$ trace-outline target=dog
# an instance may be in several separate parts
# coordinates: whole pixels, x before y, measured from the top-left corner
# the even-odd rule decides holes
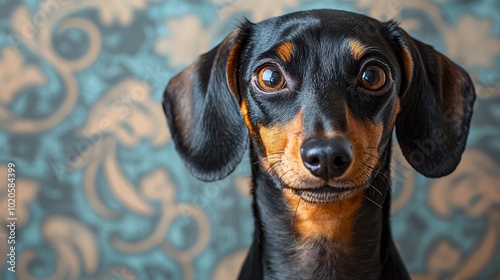
[[[431,47],[411,37],[393,21],[381,22],[360,14],[335,10],[313,10],[293,13],[269,19],[256,24],[245,20],[217,46],[200,57],[168,83],[163,96],[163,107],[176,149],[188,170],[197,178],[204,181],[219,180],[229,175],[239,163],[248,147],[251,159],[253,208],[255,223],[254,239],[238,279],[410,279],[393,241],[390,226],[391,180],[390,165],[393,129],[405,158],[417,172],[431,178],[445,176],[455,169],[465,148],[475,97],[474,87],[468,73]]]

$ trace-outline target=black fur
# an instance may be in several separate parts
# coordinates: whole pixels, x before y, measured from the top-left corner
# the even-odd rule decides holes
[[[248,133],[240,113],[236,97],[231,91],[228,84],[227,69],[229,56],[233,48],[240,38],[241,33],[238,29],[233,36],[229,36],[220,44],[209,52],[201,56],[198,61],[170,81],[164,93],[163,106],[171,133],[177,150],[187,167],[194,176],[201,180],[208,181],[214,181],[225,177],[231,173],[240,161],[248,145]]]
[[[454,171],[460,160],[466,144],[475,96],[475,90],[470,77],[464,70],[436,51],[432,47],[412,38],[401,29],[393,24],[389,25],[389,31],[393,37],[401,46],[409,49],[414,62],[414,72],[405,74],[411,75],[411,81],[406,90],[400,93],[402,110],[398,117],[396,124],[396,132],[402,152],[411,165],[420,173],[430,178],[445,176]],[[459,90],[450,91],[449,85],[445,84],[444,79],[451,79]],[[455,106],[451,100],[463,97],[463,101]]]
[[[383,23],[362,15],[334,10],[314,10],[285,15],[254,24],[246,21],[220,44],[170,81],[165,91],[163,105],[176,148],[184,162],[193,175],[202,180],[211,181],[226,177],[236,167],[249,144],[252,165],[255,226],[254,240],[239,279],[409,279],[408,274],[393,242],[390,227],[390,172],[392,121],[399,100],[402,109],[396,119],[397,136],[404,155],[416,170],[428,177],[444,176],[453,171],[458,164],[466,142],[475,95],[472,83],[466,72],[430,47],[410,37],[393,22]],[[303,138],[311,137],[321,132],[342,131],[348,133],[346,112],[348,108],[356,120],[383,126],[384,132],[376,150],[380,156],[377,165],[365,171],[372,172],[370,181],[361,187],[374,196],[373,201],[365,200],[354,216],[355,224],[352,230],[351,254],[344,254],[339,244],[319,238],[307,246],[299,246],[294,229],[294,216],[281,191],[288,187],[280,177],[267,172],[260,163],[265,152],[265,147],[258,130],[260,126],[270,127],[290,122],[302,111]],[[252,85],[252,78],[257,68],[270,61],[280,66],[286,74],[288,85],[278,94],[261,94]],[[356,76],[367,59],[375,60],[388,69],[390,82],[380,94],[367,93],[358,87]],[[347,41],[357,39],[367,46],[367,52],[359,62],[351,58]],[[273,51],[286,40],[294,43],[293,60],[284,61]],[[240,110],[244,101],[247,105],[248,119],[246,125]]]

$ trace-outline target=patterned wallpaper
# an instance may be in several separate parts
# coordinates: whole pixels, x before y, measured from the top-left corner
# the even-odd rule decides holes
[[[201,53],[205,52],[220,41],[244,17],[257,21],[287,12],[315,8],[335,8],[361,12],[382,20],[397,19],[410,34],[434,46],[467,69],[475,81],[478,95],[468,147],[458,168],[452,175],[438,180],[427,179],[411,170],[395,145],[393,231],[401,253],[414,279],[500,279],[500,0],[339,0],[335,1],[289,0],[260,1],[238,0],[126,0],[120,1],[84,0],[0,0],[0,191],[0,255],[1,279],[234,279],[251,241],[253,227],[249,193],[249,160],[244,160],[231,177],[208,185],[196,180],[187,173],[174,149],[159,102],[166,82]],[[15,240],[15,264],[12,263],[11,240]],[[15,189],[15,206],[10,203],[11,189]]]

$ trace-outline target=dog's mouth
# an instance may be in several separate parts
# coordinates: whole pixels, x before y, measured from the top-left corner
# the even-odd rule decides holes
[[[301,197],[305,202],[319,204],[323,204],[328,203],[337,202],[348,196],[358,189],[355,187],[338,187],[327,185],[317,188],[301,189],[289,188],[293,193]]]

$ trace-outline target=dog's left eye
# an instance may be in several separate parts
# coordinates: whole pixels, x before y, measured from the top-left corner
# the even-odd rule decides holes
[[[266,92],[271,92],[276,91],[282,89],[285,85],[285,79],[283,74],[279,68],[275,66],[271,65],[266,65],[258,70],[256,77],[257,86],[262,90]]]
[[[359,78],[361,86],[365,89],[371,91],[376,91],[381,89],[385,84],[386,80],[386,76],[385,72],[380,66],[376,65],[369,65],[365,67],[364,67]]]

